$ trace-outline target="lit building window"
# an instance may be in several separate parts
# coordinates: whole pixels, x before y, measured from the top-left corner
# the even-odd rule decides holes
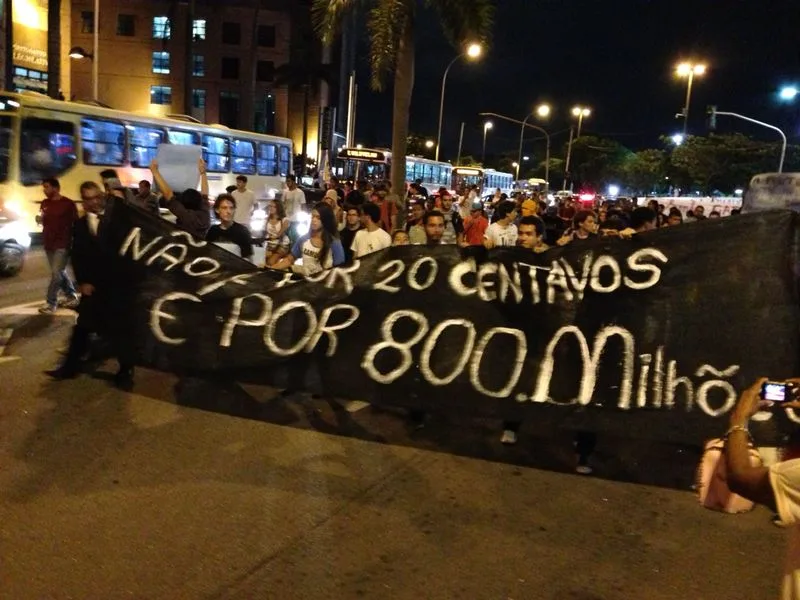
[[[193,37],[194,41],[206,40],[206,19],[197,19],[193,21]]]
[[[153,18],[153,39],[170,39],[171,35],[171,27],[169,17],[165,16],[157,16]]]
[[[165,51],[157,51],[153,52],[152,65],[152,72],[159,74],[170,74],[170,53]]]
[[[202,89],[192,89],[192,106],[195,108],[204,108],[206,105],[206,90]]]
[[[158,105],[171,105],[171,87],[169,86],[153,85],[150,90],[150,103]]]
[[[192,72],[193,76],[199,77],[203,77],[205,75],[204,56],[202,55],[193,55],[193,68]]]

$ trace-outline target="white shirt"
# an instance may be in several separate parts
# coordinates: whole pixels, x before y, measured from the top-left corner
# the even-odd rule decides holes
[[[488,226],[484,235],[484,238],[492,241],[495,246],[515,246],[517,241],[518,233],[517,227],[512,223],[505,227],[502,226],[498,221]]]
[[[800,458],[773,464],[769,470],[769,477],[774,494],[777,508],[782,524],[788,528],[789,537],[780,596],[781,600],[800,600]]]
[[[289,220],[295,222],[299,220],[299,214],[304,208],[306,201],[305,193],[301,189],[296,187],[294,190],[285,190],[282,198],[286,215]]]
[[[236,207],[234,215],[234,221],[244,225],[249,228],[254,205],[255,203],[255,196],[254,192],[246,188],[245,191],[234,190],[231,195],[232,195],[236,202]]]
[[[355,258],[359,258],[366,255],[391,246],[392,244],[391,235],[379,227],[377,230],[370,232],[365,229],[357,231],[351,245]]]
[[[86,213],[88,227],[90,232],[93,236],[97,236],[99,224],[99,215],[95,213],[91,212]]]

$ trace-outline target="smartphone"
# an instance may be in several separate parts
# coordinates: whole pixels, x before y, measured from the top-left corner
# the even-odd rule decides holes
[[[797,388],[791,384],[783,382],[767,381],[762,386],[761,395],[761,399],[773,402],[787,402],[797,398]]]

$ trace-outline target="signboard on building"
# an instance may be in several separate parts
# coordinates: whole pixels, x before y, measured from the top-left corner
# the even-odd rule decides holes
[[[47,91],[47,62],[48,0],[16,0],[13,4],[13,46],[14,86],[17,88]]]

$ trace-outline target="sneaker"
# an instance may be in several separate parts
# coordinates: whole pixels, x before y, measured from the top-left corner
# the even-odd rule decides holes
[[[80,300],[77,295],[73,295],[59,303],[59,306],[70,309],[74,309],[78,307]]]
[[[588,458],[579,456],[577,465],[575,469],[576,473],[583,475],[590,475],[593,473],[593,469],[588,463]]]
[[[514,431],[506,429],[504,430],[500,440],[502,444],[507,445],[513,445],[517,443],[517,435]]]
[[[55,380],[61,380],[72,379],[78,376],[78,371],[68,367],[62,366],[53,370],[45,371],[45,374],[49,376]]]
[[[57,310],[57,306],[51,306],[49,304],[39,308],[38,311],[41,314],[46,314],[51,315],[55,314]]]

